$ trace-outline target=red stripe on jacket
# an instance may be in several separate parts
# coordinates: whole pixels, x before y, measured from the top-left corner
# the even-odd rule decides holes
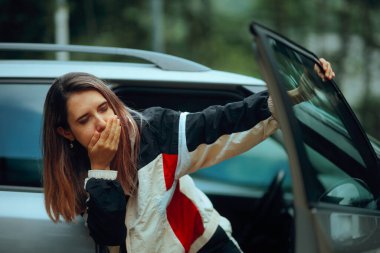
[[[188,252],[193,242],[204,233],[204,227],[202,219],[198,209],[190,199],[180,191],[180,182],[178,181],[172,198],[166,210],[167,216],[168,221],[170,225],[176,236],[183,246],[186,252]],[[163,158],[164,174],[167,191],[171,188],[174,182],[175,173],[177,165],[178,155],[163,154]]]

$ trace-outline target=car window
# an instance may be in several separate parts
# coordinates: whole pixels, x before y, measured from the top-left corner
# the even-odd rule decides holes
[[[0,147],[0,185],[27,186],[40,187],[42,184],[42,180],[41,147],[40,143],[43,103],[48,89],[48,85],[14,84],[2,84],[0,87],[0,138],[1,142]]]
[[[262,191],[266,189],[275,175],[277,171],[282,170],[286,173],[286,177],[282,187],[289,193],[291,193],[291,183],[289,171],[288,158],[283,145],[277,140],[273,138],[269,138],[267,139],[250,150],[240,155],[208,168],[196,172],[192,176],[196,178],[201,178],[213,180],[233,185],[253,188]]]
[[[270,46],[272,47],[281,81],[292,98],[296,102],[293,109],[300,126],[302,139],[310,166],[316,176],[317,182],[313,189],[308,189],[315,197],[314,201],[350,206],[374,208],[369,205],[373,197],[366,183],[369,168],[362,152],[355,139],[355,135],[350,129],[350,123],[347,110],[342,104],[332,84],[324,78],[320,67],[312,60],[298,53],[280,42],[273,39],[269,39]]]

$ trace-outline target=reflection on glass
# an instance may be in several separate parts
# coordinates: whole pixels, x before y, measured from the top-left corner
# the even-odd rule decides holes
[[[43,103],[49,87],[45,85],[5,84],[0,86],[0,120],[0,185],[29,186],[41,186],[42,182],[42,175],[41,148],[40,143]]]
[[[324,79],[323,72],[317,63],[283,44],[273,39],[270,42],[275,55],[277,65],[277,69],[280,74],[281,81],[294,103],[293,109],[301,127],[301,134],[310,165],[315,172],[318,180],[319,188],[314,190],[314,196],[321,196],[325,194],[339,183],[349,179],[354,182],[356,177],[367,168],[358,150],[354,145],[353,140],[345,123],[339,105],[340,102],[336,95],[336,92],[329,81]],[[358,202],[349,201],[347,202],[334,202],[335,204],[355,206]],[[323,198],[319,201],[325,202],[329,202],[331,198]],[[353,191],[348,191],[347,194],[353,194]]]
[[[285,180],[283,186],[286,192],[291,193],[291,184],[289,171],[288,158],[283,146],[278,141],[271,137],[262,142],[250,150],[240,155],[222,162],[209,168],[203,169],[191,175],[195,178],[216,181],[230,185],[252,188],[259,190],[265,190],[269,185],[278,170],[284,170],[286,174]]]
[[[343,213],[332,213],[330,217],[330,233],[331,238],[335,243],[339,243],[341,246],[344,245],[351,247],[355,241],[365,240],[375,233],[377,225],[377,219],[374,220],[372,217],[360,215]]]

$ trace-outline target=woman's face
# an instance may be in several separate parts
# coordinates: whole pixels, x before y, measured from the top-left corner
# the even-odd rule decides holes
[[[58,132],[66,138],[72,141],[77,140],[83,147],[87,148],[91,139],[95,132],[95,131],[102,132],[106,125],[107,121],[111,119],[115,114],[106,99],[96,90],[88,90],[84,91],[76,92],[70,95],[67,101],[67,120],[70,129],[66,130],[58,127]]]

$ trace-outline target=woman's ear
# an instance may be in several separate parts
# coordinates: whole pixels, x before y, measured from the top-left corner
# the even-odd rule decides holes
[[[74,141],[75,139],[75,138],[71,131],[69,130],[67,130],[62,127],[58,127],[57,130],[58,133],[62,136],[70,141]]]

